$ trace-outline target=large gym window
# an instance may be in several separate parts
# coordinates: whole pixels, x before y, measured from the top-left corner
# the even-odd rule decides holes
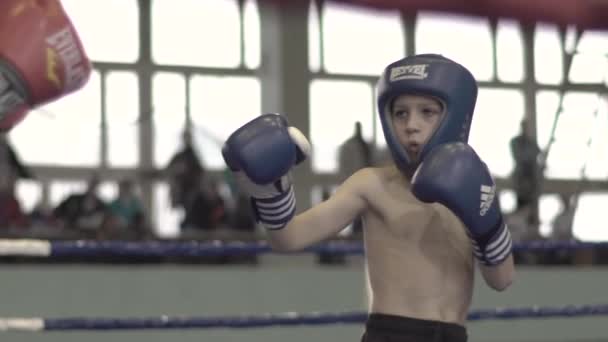
[[[55,208],[63,201],[69,196],[75,193],[80,193],[85,191],[87,184],[87,180],[58,180],[50,183],[49,196],[50,204],[52,208]]]
[[[242,24],[237,0],[211,1],[189,0],[181,0],[177,2],[170,0],[153,0],[152,5],[152,57],[157,64],[211,67],[237,67],[244,62],[250,67],[257,67],[259,60],[260,43],[259,34],[259,15],[256,6],[249,1],[245,2]],[[246,39],[244,45],[247,50],[244,54],[245,62],[241,57],[241,39]],[[241,25],[245,25],[245,35],[241,36]]]
[[[575,193],[574,196],[579,196],[578,203],[574,212],[572,231],[575,238],[584,241],[608,241],[608,235],[607,231],[598,225],[597,214],[605,209],[605,204],[608,199],[608,194],[604,193]],[[569,201],[570,197],[561,198],[556,194],[545,194],[540,197],[539,205],[540,231],[541,235],[547,237],[553,234],[555,218],[564,211],[564,200]]]
[[[312,167],[315,172],[334,172],[338,170],[338,165],[337,161],[339,146],[354,133],[355,122],[361,122],[364,138],[370,142],[373,134],[374,102],[372,88],[367,82],[324,80],[312,80],[310,87],[310,138],[313,146],[312,161]]]
[[[374,87],[373,97],[372,102],[373,100],[374,126],[375,131],[374,133],[373,140],[375,147],[379,150],[386,149],[387,145],[379,115],[377,103],[377,87]]]
[[[525,74],[524,69],[524,51],[522,33],[520,25],[516,22],[508,20],[500,20],[497,25],[496,40],[497,76],[500,81],[507,82],[522,82]]]
[[[608,177],[608,98],[602,97],[598,102],[598,111],[591,129],[589,139],[586,143],[587,150],[585,152],[585,178],[597,180],[606,180]]]
[[[544,237],[550,237],[553,233],[553,229],[554,221],[557,215],[563,210],[563,206],[561,202],[560,196],[556,194],[544,194],[539,197],[539,231],[540,235]]]
[[[256,0],[245,0],[243,9],[244,39],[244,46],[245,50],[244,53],[245,60],[244,60],[246,68],[254,69],[259,67],[261,62],[261,43],[260,18],[259,11]]]
[[[603,227],[598,226],[597,213],[605,209],[605,204],[608,199],[608,194],[604,193],[575,193],[574,196],[579,196],[578,203],[574,213],[570,212],[565,213],[564,219],[567,221],[568,216],[573,214],[572,231],[575,238],[584,241],[608,241],[608,234]],[[559,239],[563,239],[563,236],[555,235],[554,230],[555,220],[563,213],[564,207],[564,201],[572,201],[570,195],[566,195],[563,199],[559,194],[542,194],[539,199],[539,216],[540,222],[539,233],[544,237],[549,237],[554,236]],[[503,196],[501,196],[501,203],[502,205]],[[561,224],[567,223],[563,221]]]
[[[545,24],[537,24],[535,29],[534,42],[534,61],[535,77],[536,81],[542,84],[560,84],[563,80],[563,63],[562,52],[563,46],[559,32],[556,26]]]
[[[206,168],[220,170],[225,168],[225,163],[221,155],[221,149],[224,142],[231,133],[248,121],[262,113],[261,102],[261,87],[258,79],[251,77],[224,77],[196,75],[190,79],[190,107],[193,126],[192,136],[196,144],[197,150],[201,155],[202,160]]]
[[[538,91],[537,96],[537,112],[538,142],[541,147],[547,146],[553,133],[554,141],[550,147],[545,174],[546,178],[578,179],[585,177],[604,179],[608,173],[608,160],[605,136],[608,134],[608,118],[606,112],[606,102],[595,93],[577,92],[569,92],[565,94],[560,112],[560,95],[554,91]],[[555,123],[555,131],[552,133],[552,128]]]
[[[38,181],[25,179],[25,180],[22,179],[17,182],[16,189],[16,193],[23,211],[23,212],[27,213],[31,213],[34,209],[42,203],[42,186]]]
[[[573,227],[574,235],[577,239],[584,241],[608,241],[608,229],[605,229],[601,222],[605,220],[598,220],[598,212],[605,218],[606,204],[608,201],[608,194],[604,193],[582,193],[580,196]]]
[[[510,140],[520,133],[520,123],[524,116],[525,109],[523,93],[518,90],[487,88],[480,88],[470,134],[469,141],[483,160],[487,163],[493,175],[503,177],[509,176],[513,167],[513,160],[510,148]]]
[[[487,19],[449,15],[427,12],[418,13],[416,28],[416,53],[432,53],[441,54],[460,63],[469,69],[478,81],[487,81],[493,79],[493,41]]]
[[[108,164],[112,166],[121,167],[136,167],[139,162],[139,121],[140,116],[139,99],[139,90],[138,77],[134,72],[116,71],[107,74],[105,84],[106,92],[105,100],[106,132],[108,140]]]
[[[87,188],[89,179],[83,180],[58,180],[50,183],[50,203],[52,208],[55,208],[69,196],[78,193],[83,193]],[[101,200],[108,202],[112,201],[118,195],[118,187],[115,181],[104,181],[99,183],[97,188],[96,193]]]
[[[155,230],[156,234],[161,238],[174,238],[179,236],[181,230],[180,228],[180,224],[184,214],[182,209],[174,209],[171,204],[169,191],[170,191],[168,184],[165,182],[158,182],[153,189],[153,196],[154,200],[153,207]]]
[[[322,46],[323,66],[326,71],[332,73],[367,75],[379,75],[386,65],[403,57],[405,53],[405,40],[399,11],[375,11],[359,7],[329,2],[325,2],[322,12]]]
[[[574,83],[601,83],[608,84],[608,34],[604,32],[590,31],[582,32],[580,39],[576,45],[576,54],[574,55],[573,64],[568,76],[569,80]]]
[[[514,191],[510,189],[501,189],[500,193],[499,194],[499,201],[500,207],[503,213],[507,214],[511,214],[512,213],[516,210],[517,206],[516,201],[517,203],[516,195]]]
[[[139,8],[137,0],[105,0],[101,1],[61,0],[64,7],[70,16],[77,29],[89,58],[95,61],[133,63],[139,58]]]
[[[608,60],[606,56],[588,53],[577,53],[573,59],[572,66],[568,74],[569,81],[573,83],[604,83],[606,80],[608,68]]]
[[[61,166],[98,166],[100,162],[101,102],[101,93],[100,76],[98,72],[94,71],[84,88],[70,95],[32,111],[19,126],[12,130],[10,134],[11,141],[22,159],[27,164],[43,164]],[[70,132],[70,134],[64,134],[60,132]]]
[[[186,80],[182,74],[161,72],[155,73],[152,79],[152,111],[154,131],[154,163],[156,167],[164,168],[168,163],[170,159],[182,145],[182,135],[186,127]]]
[[[321,34],[319,13],[315,1],[310,1],[310,5],[308,15],[308,60],[309,70],[312,72],[319,72],[321,69]]]

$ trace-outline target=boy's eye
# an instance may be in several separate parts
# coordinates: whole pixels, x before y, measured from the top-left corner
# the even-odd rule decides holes
[[[399,117],[401,117],[407,115],[407,112],[403,110],[398,110],[394,112],[394,116]]]
[[[432,108],[423,108],[422,111],[423,114],[428,115],[432,115],[438,113],[438,111],[436,109]]]

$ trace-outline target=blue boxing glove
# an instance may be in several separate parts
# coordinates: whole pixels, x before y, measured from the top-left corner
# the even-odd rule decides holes
[[[462,221],[467,228],[469,236],[472,241],[475,257],[486,265],[498,265],[510,255],[512,248],[512,241],[508,230],[504,222],[498,201],[495,197],[495,184],[486,165],[469,145],[460,142],[441,145],[430,151],[416,171],[412,179],[412,192],[420,200],[424,202],[439,202],[454,212]]]
[[[294,127],[289,127],[285,118],[277,114],[265,114],[254,119],[237,130],[228,138],[223,147],[222,154],[227,165],[234,174],[237,185],[252,198],[252,204],[256,220],[268,229],[281,229],[294,217],[296,208],[295,196],[289,171],[296,165],[305,160],[310,152],[310,144],[303,134]]]

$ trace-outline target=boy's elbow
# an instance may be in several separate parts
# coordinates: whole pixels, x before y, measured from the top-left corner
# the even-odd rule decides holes
[[[509,288],[513,284],[515,276],[515,271],[511,268],[506,272],[500,273],[489,279],[487,279],[491,281],[487,281],[488,285],[494,290],[498,292],[502,292]]]
[[[494,266],[482,266],[482,270],[483,276],[487,285],[494,290],[500,292],[504,291],[510,287],[514,282],[516,273],[512,257],[510,257],[502,263],[498,265]]]
[[[513,283],[513,279],[511,278],[503,281],[490,284],[489,284],[492,289],[498,292],[502,292],[509,288],[512,284]]]
[[[268,242],[273,251],[282,253],[286,253],[295,252],[304,248],[296,241],[287,237],[273,236],[269,236]]]
[[[273,251],[282,253],[293,252],[297,250],[297,249],[294,244],[284,241],[278,241],[274,239],[268,239],[269,244]]]

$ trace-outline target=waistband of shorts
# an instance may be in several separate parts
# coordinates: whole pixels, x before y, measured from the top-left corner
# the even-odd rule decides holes
[[[414,318],[402,316],[376,313],[371,313],[368,317],[366,324],[367,330],[386,331],[401,333],[421,332],[430,331],[435,331],[439,330],[450,335],[462,336],[466,336],[466,328],[460,324]]]

